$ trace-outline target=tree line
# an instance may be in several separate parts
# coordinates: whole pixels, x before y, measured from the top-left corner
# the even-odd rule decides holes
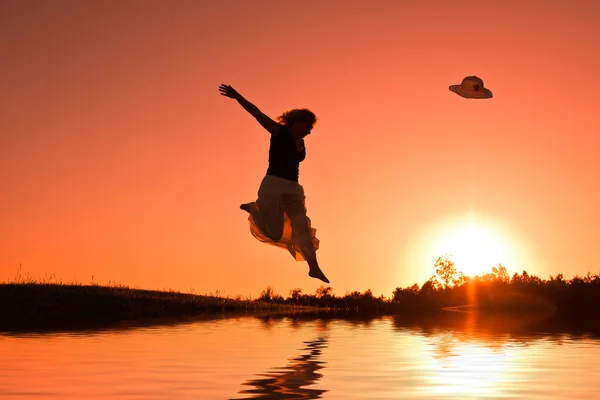
[[[491,272],[471,277],[460,272],[449,257],[444,256],[438,258],[434,264],[435,274],[420,286],[416,283],[405,288],[397,287],[388,298],[383,295],[375,297],[370,289],[362,293],[358,291],[348,292],[342,296],[335,295],[331,286],[320,286],[314,294],[303,293],[301,288],[292,289],[286,298],[276,293],[271,286],[267,287],[255,301],[259,301],[361,311],[398,312],[405,313],[435,311],[445,308],[475,308],[481,310],[510,313],[527,312],[544,312],[549,311],[585,315],[600,312],[600,274],[577,275],[571,279],[567,279],[561,274],[544,279],[529,274],[525,271],[510,276],[502,264],[492,267]]]

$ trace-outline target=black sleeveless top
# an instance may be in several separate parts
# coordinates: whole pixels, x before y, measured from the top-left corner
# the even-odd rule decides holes
[[[304,140],[301,140],[302,151],[298,151],[295,143],[295,139],[289,130],[284,126],[280,124],[280,133],[277,135],[271,135],[269,153],[269,163],[267,175],[271,175],[297,182],[299,174],[299,163],[305,159],[306,153],[304,146]]]

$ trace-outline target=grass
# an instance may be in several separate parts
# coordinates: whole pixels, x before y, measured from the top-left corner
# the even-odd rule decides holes
[[[437,313],[440,309],[454,311],[471,311],[499,316],[548,315],[565,320],[590,320],[600,312],[600,274],[564,280],[562,275],[546,280],[527,274],[499,277],[489,274],[447,288],[431,279],[420,287],[416,284],[406,288],[395,288],[391,298],[375,297],[370,289],[362,293],[355,291],[340,297],[335,295],[331,287],[320,286],[314,294],[305,294],[299,289],[293,289],[287,299],[276,293],[269,285],[257,299],[229,298],[219,294],[201,295],[180,292],[136,289],[110,282],[107,287],[95,284],[92,276],[92,284],[64,283],[53,276],[40,281],[22,276],[20,267],[13,282],[0,283],[0,331],[75,329],[99,329],[133,323],[154,324],[149,320],[167,319],[180,321],[184,318],[195,320],[203,316],[236,315],[284,315],[327,311],[360,313],[364,315],[402,314],[406,317]]]
[[[279,304],[239,298],[226,298],[215,295],[201,295],[171,291],[166,291],[135,289],[120,285],[103,286],[95,284],[88,285],[41,282],[28,279],[20,281],[0,284],[0,331],[48,329],[93,328],[128,322],[152,319],[187,317],[197,317],[224,314],[294,313],[312,310],[316,308],[287,304]]]

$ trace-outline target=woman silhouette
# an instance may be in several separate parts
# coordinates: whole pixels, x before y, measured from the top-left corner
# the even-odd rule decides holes
[[[307,109],[295,109],[285,112],[275,121],[263,113],[254,105],[248,101],[229,85],[222,84],[219,88],[220,94],[236,100],[248,112],[271,134],[267,173],[260,184],[257,201],[240,205],[241,209],[249,213],[250,228],[252,235],[260,241],[279,247],[287,249],[297,261],[307,261],[309,268],[309,276],[330,283],[317,263],[316,251],[320,244],[315,234],[317,229],[312,228],[310,219],[306,215],[304,188],[298,183],[299,164],[306,156],[304,137],[310,134],[317,120],[315,114]]]

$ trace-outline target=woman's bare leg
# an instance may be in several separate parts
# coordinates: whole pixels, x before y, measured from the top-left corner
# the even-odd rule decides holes
[[[316,258],[312,259],[307,258],[307,262],[309,266],[309,271],[308,275],[311,277],[319,279],[324,282],[329,284],[330,282],[320,268],[317,261]]]
[[[300,249],[309,266],[309,271],[308,276],[319,279],[326,283],[331,283],[320,268],[317,259],[315,248],[312,239],[312,234],[308,217],[306,215],[306,210],[303,201],[290,201],[288,200],[284,202],[286,211],[289,215],[294,237],[297,238]]]

